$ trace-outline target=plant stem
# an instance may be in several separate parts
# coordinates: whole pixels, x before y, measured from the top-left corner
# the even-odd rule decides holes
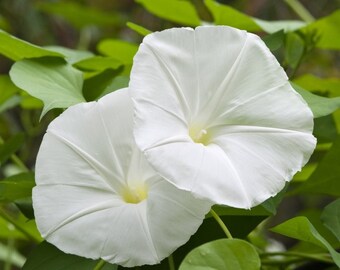
[[[326,253],[316,254],[310,254],[298,252],[273,252],[269,253],[264,253],[260,254],[260,257],[279,256],[297,257],[305,259],[314,260],[320,261],[328,263],[333,263],[333,260],[329,257],[330,255]]]
[[[297,0],[285,0],[285,1],[294,11],[299,17],[307,23],[311,23],[315,21],[315,19],[307,9]]]
[[[175,266],[174,260],[172,255],[171,254],[168,258],[169,268],[171,270],[175,270],[176,269]]]
[[[222,220],[218,215],[212,208],[210,211],[210,213],[220,226],[224,232],[226,234],[227,238],[232,239],[233,239],[233,238],[230,232],[227,227]]]
[[[1,217],[5,220],[10,223],[14,226],[16,227],[16,229],[22,233],[28,238],[36,243],[40,243],[41,242],[39,238],[38,238],[33,234],[30,232],[26,230],[26,228],[16,221],[10,216],[1,209],[0,210],[0,217]]]
[[[105,265],[106,263],[107,262],[101,259],[96,265],[93,270],[101,270]]]

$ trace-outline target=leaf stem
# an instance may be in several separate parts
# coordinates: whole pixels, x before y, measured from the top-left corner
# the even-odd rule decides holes
[[[212,208],[210,211],[210,213],[220,226],[224,232],[226,234],[227,238],[232,239],[233,239],[233,238],[230,232],[227,227],[222,220],[218,215]]]
[[[96,265],[93,270],[99,270],[103,269],[104,265],[105,266],[106,263],[107,262],[102,259],[100,259],[98,263]]]
[[[171,254],[168,258],[169,269],[172,270],[176,270],[174,260],[172,255]]]
[[[285,1],[299,17],[307,23],[311,23],[315,21],[315,19],[307,9],[297,0],[285,0]]]
[[[16,221],[9,215],[3,211],[1,208],[0,211],[0,217],[1,217],[5,220],[10,223],[14,226],[15,226],[17,230],[24,234],[27,238],[35,242],[35,243],[39,243],[41,242],[39,238],[38,238],[30,232],[26,230],[26,228]]]

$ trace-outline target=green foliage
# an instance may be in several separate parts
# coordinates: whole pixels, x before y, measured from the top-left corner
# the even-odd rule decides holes
[[[13,154],[18,150],[19,150],[24,142],[25,136],[23,133],[18,133],[5,142],[4,143],[0,137],[0,164],[5,162],[6,160],[10,158],[12,154]]]
[[[153,32],[141,26],[131,22],[127,22],[126,26],[143,36],[145,36]]]
[[[22,60],[14,64],[10,72],[11,79],[16,85],[24,90],[34,97],[41,99],[44,103],[44,107],[41,116],[43,116],[50,110],[54,108],[66,108],[72,105],[86,101],[82,95],[82,88],[83,82],[82,73],[75,69],[71,66],[60,61],[52,61],[52,59],[37,59],[35,60]]]
[[[3,202],[11,202],[24,198],[31,197],[32,192],[32,188],[35,186],[34,177],[33,173],[19,173],[21,174],[14,175],[0,181],[0,203]]]
[[[59,269],[68,270],[80,269],[83,270],[92,270],[99,262],[74,255],[66,254],[62,252],[52,245],[44,241],[33,251],[29,258],[24,265],[22,269],[25,270],[47,270],[45,269],[54,270],[61,270]],[[101,269],[105,270],[115,270],[118,268],[113,265],[105,265],[107,266]],[[41,260],[42,257],[45,260]]]
[[[136,0],[136,2],[142,5],[151,13],[161,18],[177,23],[189,26],[197,26],[201,24],[200,20],[193,5],[189,1],[185,0],[161,0],[163,1],[155,0]]]
[[[318,232],[306,217],[300,216],[301,217],[296,217],[285,222],[271,229],[273,231],[280,234],[293,238],[311,243],[320,247],[328,250],[337,266],[340,267],[340,253],[337,253],[334,249]]]
[[[340,199],[337,199],[325,207],[324,211],[322,213],[321,218],[324,224],[337,238],[340,242]]]
[[[260,259],[254,246],[245,241],[237,239],[220,239],[204,244],[193,250],[186,256],[179,268],[179,270],[189,270],[212,269],[222,269],[245,270],[256,270],[260,269]]]

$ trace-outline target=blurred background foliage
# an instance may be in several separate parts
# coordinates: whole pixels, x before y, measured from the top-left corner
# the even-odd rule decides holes
[[[293,182],[282,194],[251,211],[215,208],[236,237],[246,238],[260,249],[270,248],[281,250],[283,244],[292,251],[319,252],[320,248],[312,245],[306,241],[299,242],[268,232],[267,228],[297,216],[305,216],[334,248],[339,248],[339,230],[335,233],[322,223],[321,213],[328,218],[329,214],[323,212],[324,207],[340,196],[340,116],[339,109],[340,83],[339,77],[340,57],[340,25],[339,0],[304,0],[299,1],[311,14],[299,14],[287,1],[259,0],[248,0],[218,1],[223,7],[213,0],[123,0],[70,0],[66,1],[20,0],[0,0],[0,29],[30,43],[50,48],[67,56],[67,60],[84,73],[83,97],[89,102],[105,94],[127,85],[133,57],[144,35],[150,32],[178,26],[194,26],[212,23],[229,25],[255,32],[262,37],[298,88],[327,98],[328,113],[323,112],[324,107],[315,106],[319,114],[315,121],[315,134],[319,143],[315,153],[303,171],[295,176]],[[43,103],[20,89],[11,82],[8,73],[16,58],[9,47],[9,53],[0,55],[0,165],[0,230],[0,269],[20,269],[27,257],[41,240],[34,223],[30,195],[34,182],[34,164],[42,137],[48,125],[62,110],[57,108],[50,111],[40,120]],[[224,236],[212,219],[208,218],[190,242],[175,253],[176,266],[192,248],[207,241]],[[282,31],[266,21],[291,20],[301,20],[301,16],[304,21],[313,25],[296,31]],[[337,269],[325,262],[309,265],[302,261],[292,265],[296,268],[281,268],[269,264],[262,269]],[[57,252],[45,243],[35,250],[32,257]],[[82,50],[82,54],[77,54],[64,48]],[[0,49],[7,41],[0,36]],[[334,16],[326,21],[317,20],[327,16]],[[34,263],[26,269],[36,269]],[[340,228],[339,221],[331,222]],[[164,264],[153,269],[164,269]],[[81,269],[93,269],[89,265]],[[315,103],[323,103],[318,98]],[[304,223],[300,219],[296,224]],[[100,57],[90,58],[96,54]],[[77,259],[68,257],[70,261]]]

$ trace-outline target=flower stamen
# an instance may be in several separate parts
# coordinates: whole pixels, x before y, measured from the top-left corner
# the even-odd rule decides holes
[[[207,130],[205,129],[197,128],[195,127],[191,127],[189,130],[189,135],[194,142],[196,143],[200,143],[204,145],[205,145],[209,144],[210,136]]]
[[[144,200],[148,197],[148,190],[146,186],[144,185],[141,185],[133,187],[127,186],[122,190],[122,197],[125,202],[133,204],[137,204]]]

